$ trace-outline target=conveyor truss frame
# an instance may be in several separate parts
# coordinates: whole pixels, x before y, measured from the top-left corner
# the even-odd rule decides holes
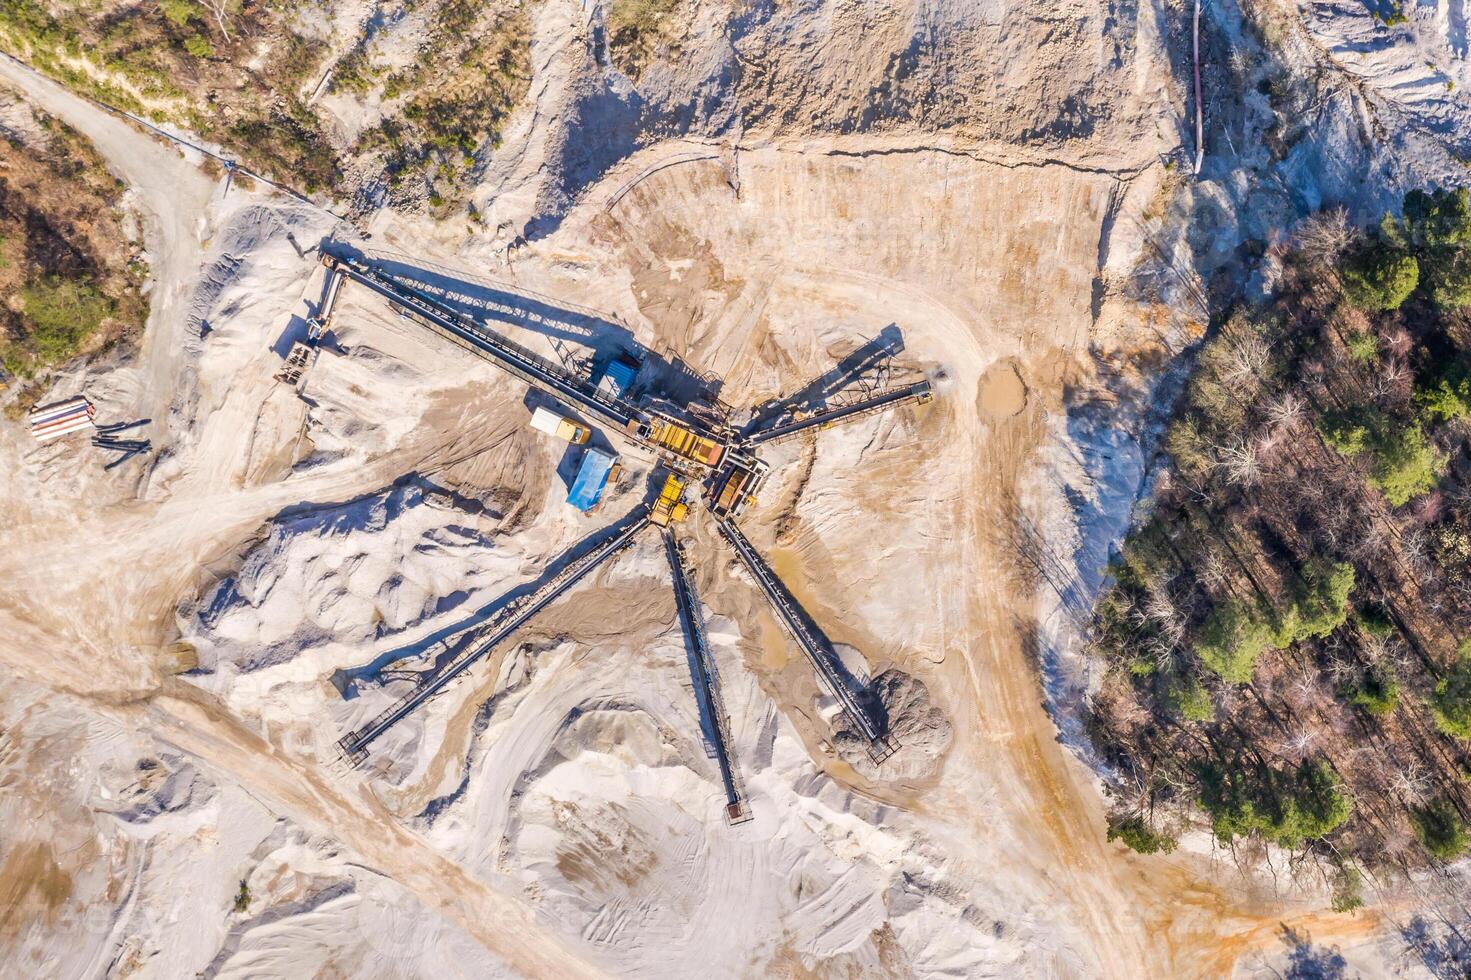
[[[640,505],[627,526],[566,566],[535,592],[514,599],[501,608],[489,623],[474,629],[481,637],[474,642],[468,651],[432,677],[428,678],[372,719],[339,740],[338,746],[344,756],[354,765],[359,765],[366,757],[366,747],[395,724],[437,693],[474,663],[483,658],[589,573],[631,544],[636,536],[649,525],[646,506]]]
[[[785,631],[808,658],[821,683],[865,740],[875,765],[886,761],[899,746],[886,724],[852,688],[830,642],[734,522],[765,480],[768,467],[754,449],[909,403],[928,403],[934,395],[929,380],[864,393],[861,397],[743,435],[726,426],[712,431],[700,423],[674,418],[598,389],[590,380],[500,334],[485,323],[357,259],[325,253],[322,260],[332,278],[320,315],[313,318],[310,340],[314,343],[330,321],[343,280],[352,279],[386,299],[393,309],[539,389],[566,400],[648,448],[661,465],[707,485],[711,513],[722,536],[726,538],[777,615]],[[639,505],[620,530],[562,568],[535,591],[507,602],[484,624],[469,628],[475,635],[461,655],[337,743],[342,754],[353,766],[362,764],[371,743],[487,655],[589,573],[626,548],[651,523],[661,524],[679,616],[688,640],[697,706],[719,769],[726,798],[725,819],[734,825],[751,819],[751,812],[731,750],[732,739],[698,593],[683,543],[666,522],[652,521],[649,505]],[[666,420],[722,447],[716,465],[678,456],[651,438],[658,421]],[[727,481],[738,478],[742,483],[723,506],[718,499]],[[467,631],[459,631],[451,640],[462,641]]]
[[[666,526],[663,532],[678,612],[691,648],[691,668],[697,704],[702,722],[711,736],[710,748],[719,768],[726,799],[724,813],[727,824],[734,825],[749,821],[752,815],[731,749],[733,745],[728,717],[721,694],[717,669],[706,629],[702,605],[684,547],[671,528]]]

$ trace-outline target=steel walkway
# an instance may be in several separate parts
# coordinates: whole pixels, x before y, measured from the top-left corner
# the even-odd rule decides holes
[[[730,751],[731,743],[728,718],[720,695],[699,596],[682,549],[672,530],[666,526],[663,532],[678,608],[693,649],[693,671],[699,707],[714,737],[714,750],[727,800],[724,815],[731,826],[751,820],[751,813],[743,794]]]
[[[933,397],[931,383],[927,380],[882,391],[849,404],[829,408],[802,419],[778,425],[752,434],[746,439],[750,445],[761,445],[779,442],[809,429],[823,427],[860,418],[912,400],[922,403],[927,402]]]
[[[836,656],[826,638],[816,633],[779,580],[734,523],[727,519],[720,519],[717,524],[771,604],[783,626],[806,655],[826,687],[869,743],[868,753],[877,765],[885,760],[899,747],[893,738],[884,731],[841,674],[835,661]]]
[[[395,703],[363,727],[348,734],[337,743],[344,754],[355,766],[365,758],[368,745],[430,698],[473,663],[483,657],[590,572],[630,544],[640,531],[649,525],[647,509],[641,505],[632,523],[623,531],[571,564],[535,593],[516,600],[501,611],[488,636],[481,640],[466,654],[440,673]]]

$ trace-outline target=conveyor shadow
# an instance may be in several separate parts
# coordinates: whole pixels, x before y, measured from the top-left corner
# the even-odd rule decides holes
[[[697,624],[690,619],[693,614],[703,617],[703,610],[687,610],[678,593],[680,588],[675,580],[670,583],[675,593],[676,614],[681,626],[681,634],[686,654],[702,737],[707,756],[715,759],[722,743],[715,707],[711,700],[711,695],[702,676],[708,667],[709,681],[711,686],[720,683],[713,659],[705,665],[695,638],[695,630],[704,630],[703,622]],[[666,551],[672,580],[682,575],[677,564],[678,560],[671,549],[678,546],[670,543],[674,539],[666,537]]]
[[[792,394],[757,407],[742,433],[748,436],[792,416],[800,409],[812,410],[825,407],[829,399],[904,350],[905,344],[902,332],[897,324],[892,323],[837,363],[834,367]]]
[[[606,542],[622,533],[644,516],[645,507],[641,504],[616,523],[590,534],[553,559],[538,577],[504,593],[455,622],[406,644],[387,650],[360,667],[337,670],[331,681],[345,697],[353,697],[351,690],[360,679],[376,680],[393,665],[401,661],[425,657],[437,647],[444,647],[435,657],[435,663],[429,674],[435,674],[467,647],[475,642],[482,628],[499,613],[518,599],[533,594],[549,583],[570,565]]]
[[[549,337],[555,344],[574,344],[591,352],[586,357],[571,357],[580,370],[596,378],[618,356],[630,357],[641,365],[633,390],[648,390],[680,410],[694,402],[716,402],[723,380],[700,372],[675,355],[659,352],[639,343],[626,325],[596,310],[548,297],[525,288],[480,277],[465,272],[379,250],[364,251],[338,241],[324,240],[319,248],[325,253],[370,263],[386,276],[479,320],[516,326]]]
[[[759,565],[775,590],[788,605],[799,623],[815,642],[816,648],[810,655],[821,659],[831,672],[832,681],[842,685],[845,690],[863,709],[880,735],[887,733],[889,728],[886,708],[877,694],[871,680],[862,680],[851,672],[838,654],[831,640],[802,605],[753,544],[747,543],[746,550],[736,547],[737,555]],[[783,617],[779,608],[772,608],[779,620]],[[734,547],[736,543],[727,532],[727,538]],[[731,529],[735,524],[725,524]],[[758,583],[758,590],[765,592]],[[803,645],[794,639],[798,646]]]

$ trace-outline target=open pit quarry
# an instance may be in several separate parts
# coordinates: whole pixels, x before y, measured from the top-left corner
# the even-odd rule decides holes
[[[868,9],[810,2],[763,15],[734,43],[702,6],[682,57],[607,95],[595,9],[567,0],[531,4],[531,88],[473,191],[479,224],[380,201],[350,213],[212,174],[199,158],[6,59],[0,82],[87,137],[121,181],[150,265],[148,326],[140,341],[62,368],[42,401],[85,395],[101,424],[139,423],[150,447],[117,467],[80,439],[37,444],[22,422],[0,424],[0,898],[0,977],[1279,976],[1320,959],[1370,975],[1421,975],[1398,943],[1395,908],[1334,914],[1321,888],[1239,869],[1203,833],[1172,854],[1143,857],[1105,839],[1104,772],[1078,719],[1091,671],[1080,651],[1089,598],[1142,490],[1164,398],[1225,279],[1232,247],[1257,234],[1245,212],[1287,175],[1282,215],[1343,198],[1349,159],[1404,181],[1446,164],[1423,134],[1464,111],[1464,97],[1420,79],[1408,106],[1389,56],[1354,40],[1368,13],[1286,8],[1288,72],[1339,71],[1343,86],[1290,156],[1265,160],[1249,137],[1260,105],[1228,95],[1230,45],[1259,45],[1235,7],[1211,4],[1213,126],[1239,130],[1194,179],[1187,7],[933,3]],[[682,410],[690,428],[759,433],[762,407],[788,399],[882,337],[888,355],[865,367],[865,393],[926,381],[926,397],[758,446],[764,479],[734,518],[713,513],[708,492],[720,468],[688,466],[687,517],[639,532],[491,648],[476,647],[533,592],[655,503],[676,458],[559,399],[621,463],[591,513],[565,502],[582,448],[529,428],[533,410],[559,401],[406,305],[415,295],[449,318],[456,310],[594,386],[615,353],[640,357],[640,412]],[[881,762],[722,529],[733,520],[894,744]],[[352,737],[461,659],[455,678],[367,742]],[[1392,145],[1369,146],[1350,121],[1366,112],[1410,122]],[[344,140],[375,110],[333,93],[320,106]],[[339,52],[364,27],[364,3],[318,26]],[[670,532],[679,538],[697,616],[677,603]],[[332,264],[347,259],[406,290],[397,302]],[[1453,44],[1422,17],[1417,44]],[[746,44],[761,70],[728,71]]]

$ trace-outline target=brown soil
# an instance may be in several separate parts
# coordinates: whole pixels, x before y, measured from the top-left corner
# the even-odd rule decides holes
[[[73,886],[71,875],[58,864],[50,844],[45,842],[19,843],[11,848],[0,865],[0,937],[14,936],[27,922],[40,919],[50,922],[64,902],[70,897]]]
[[[1014,362],[1007,361],[996,364],[983,375],[980,384],[979,403],[983,417],[994,421],[1018,415],[1027,405],[1028,392]]]

